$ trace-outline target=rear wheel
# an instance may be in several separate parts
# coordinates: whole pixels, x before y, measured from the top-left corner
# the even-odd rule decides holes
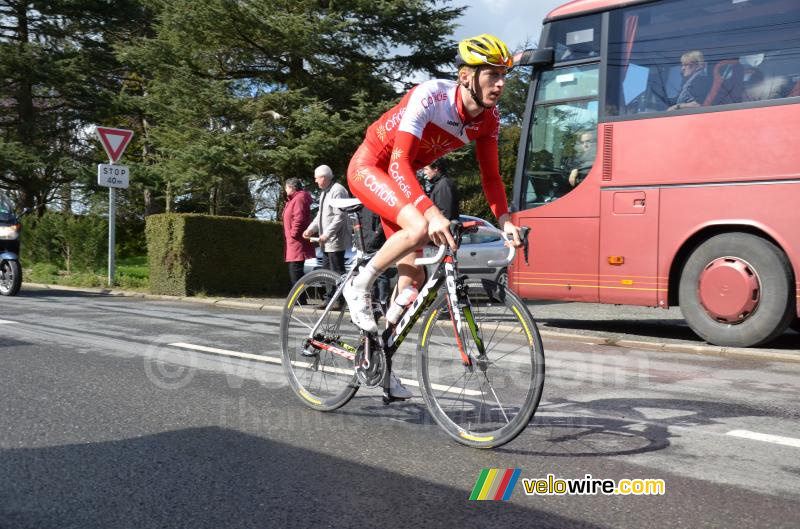
[[[331,411],[344,405],[354,396],[358,388],[353,362],[326,349],[309,344],[309,335],[324,312],[327,297],[333,293],[340,275],[328,270],[317,270],[302,277],[290,292],[283,313],[280,332],[282,363],[290,386],[305,405],[320,411]],[[360,340],[360,331],[351,321],[347,307],[344,303],[341,309],[329,311],[314,337],[317,341],[355,354]]]
[[[493,448],[509,442],[524,430],[537,408],[544,384],[544,357],[542,343],[536,325],[526,307],[514,294],[495,282],[485,280],[480,283],[466,284],[478,335],[484,345],[485,357],[481,356],[468,324],[469,317],[462,312],[462,330],[457,334],[446,292],[442,292],[425,317],[418,344],[417,367],[421,391],[427,406],[437,423],[457,442],[477,448]],[[460,352],[461,348],[473,361],[471,366],[464,366]]]
[[[21,288],[22,278],[22,271],[19,262],[14,260],[5,260],[0,262],[0,295],[9,296],[13,296],[17,294]]]
[[[746,233],[727,233],[712,237],[698,246],[690,255],[682,271],[679,289],[680,307],[690,327],[701,337],[712,344],[723,346],[750,347],[770,341],[783,332],[794,318],[792,272],[785,254],[772,243],[760,237]]]

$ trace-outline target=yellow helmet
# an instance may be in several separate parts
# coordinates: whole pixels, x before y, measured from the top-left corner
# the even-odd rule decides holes
[[[455,62],[459,68],[464,65],[475,66],[487,65],[496,66],[504,66],[510,68],[513,66],[513,60],[505,43],[496,37],[488,34],[481,34],[481,35],[465,39],[459,42],[459,52]]]

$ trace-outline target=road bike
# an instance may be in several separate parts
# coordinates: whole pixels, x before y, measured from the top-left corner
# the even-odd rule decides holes
[[[435,256],[415,259],[417,265],[433,265],[433,271],[415,299],[396,323],[377,333],[364,333],[352,321],[342,295],[343,285],[374,255],[364,253],[358,213],[362,207],[358,199],[337,199],[336,205],[354,217],[357,264],[347,274],[341,275],[329,270],[316,270],[302,277],[290,292],[283,310],[280,332],[282,363],[291,388],[305,405],[318,411],[332,411],[344,406],[361,387],[382,387],[384,404],[393,401],[388,388],[393,356],[421,317],[423,322],[417,339],[416,366],[418,382],[406,382],[418,386],[427,408],[438,425],[457,442],[477,448],[493,448],[511,441],[525,429],[537,409],[544,383],[544,352],[537,326],[525,304],[505,286],[489,280],[473,281],[458,272],[457,252],[442,244]],[[463,234],[477,229],[477,223],[453,221],[451,230],[458,247]],[[507,259],[488,262],[488,266],[498,268],[509,265],[515,257],[515,248],[510,245]],[[527,229],[523,228],[524,251],[527,259]]]

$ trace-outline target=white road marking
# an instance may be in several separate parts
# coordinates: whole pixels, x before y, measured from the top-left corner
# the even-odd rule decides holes
[[[169,344],[169,346],[203,352],[253,360],[281,365],[281,361],[280,358],[252,354],[198,345],[178,342]]]
[[[180,342],[168,344],[169,346],[179,348],[233,357],[252,360],[280,365],[282,363],[280,358],[262,355],[258,355],[211,347]],[[472,396],[479,396],[483,394],[478,391],[455,388],[448,388],[444,386],[436,384],[432,384],[433,389],[455,393],[462,393]],[[341,374],[352,374],[353,370],[348,370],[326,366],[322,370]],[[419,383],[416,380],[401,378],[401,383],[409,385],[419,387]],[[296,361],[292,364],[297,367],[310,367],[309,363]]]
[[[800,448],[800,439],[766,434],[744,430],[734,430],[727,433],[726,435],[771,443]]]
[[[8,320],[4,320],[0,319],[0,324],[13,324],[18,322]]]

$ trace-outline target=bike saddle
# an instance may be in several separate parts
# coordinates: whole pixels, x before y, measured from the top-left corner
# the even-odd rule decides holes
[[[330,199],[329,204],[333,207],[342,210],[349,213],[353,213],[359,211],[363,208],[363,204],[361,202],[358,198],[339,198],[335,199]]]

